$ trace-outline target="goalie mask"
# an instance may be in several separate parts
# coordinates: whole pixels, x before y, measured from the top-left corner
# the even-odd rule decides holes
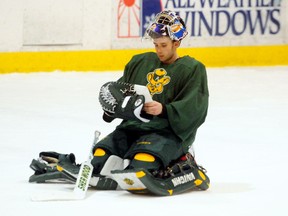
[[[144,39],[153,39],[158,38],[164,36],[169,36],[171,40],[176,41],[180,41],[188,34],[184,21],[176,13],[169,10],[165,11],[163,11],[157,14],[155,18],[155,21],[147,28],[145,32]]]
[[[144,122],[150,122],[151,116],[143,112],[142,109],[145,102],[145,97],[142,95],[137,95],[133,85],[128,83],[118,82],[108,82],[101,87],[99,95],[99,101],[104,111],[103,117],[104,121],[109,122],[113,121],[116,118],[120,118],[126,120],[136,120]]]

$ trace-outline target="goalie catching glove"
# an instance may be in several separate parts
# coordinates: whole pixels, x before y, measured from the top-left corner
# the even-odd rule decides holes
[[[142,111],[143,106],[145,102],[145,96],[137,94],[134,87],[135,85],[127,83],[121,82],[107,82],[101,87],[99,95],[99,101],[104,111],[103,118],[106,122],[111,122],[116,118],[120,118],[126,120],[136,120],[144,122],[149,122],[152,116]]]

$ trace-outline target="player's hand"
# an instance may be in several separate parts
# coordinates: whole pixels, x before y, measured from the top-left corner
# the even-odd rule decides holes
[[[162,113],[162,108],[163,110],[162,104],[156,101],[151,101],[153,102],[148,102],[144,104],[143,109],[147,114],[154,115],[156,116]]]

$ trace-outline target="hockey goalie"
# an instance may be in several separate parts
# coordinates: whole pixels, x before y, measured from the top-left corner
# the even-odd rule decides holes
[[[99,92],[99,101],[103,110],[103,121],[110,122],[117,118],[123,120],[114,130],[93,147],[91,162],[93,169],[92,176],[89,182],[90,186],[100,190],[112,190],[121,189],[138,194],[147,193],[164,196],[177,194],[190,190],[205,190],[209,188],[210,181],[204,168],[196,163],[193,146],[198,128],[205,122],[208,108],[208,100],[209,96],[205,66],[199,61],[189,56],[179,56],[177,52],[182,40],[188,34],[185,24],[179,15],[172,11],[166,10],[156,15],[154,20],[145,32],[144,38],[151,40],[155,48],[155,52],[149,52],[136,55],[127,63],[122,76],[119,80],[104,83]],[[81,165],[76,163],[74,154],[63,154],[55,152],[41,152],[38,159],[34,159],[30,166],[35,172],[30,178],[29,182],[45,182],[59,180],[76,182]]]

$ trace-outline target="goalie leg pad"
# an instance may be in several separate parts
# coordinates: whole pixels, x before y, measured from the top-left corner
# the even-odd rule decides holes
[[[98,174],[100,173],[102,169],[105,164],[105,163],[110,156],[112,154],[110,154],[105,150],[102,148],[96,148],[94,151],[94,156],[92,160],[91,159],[91,163],[93,166],[93,172],[94,174]]]
[[[35,171],[33,175],[29,177],[29,182],[43,183],[48,182],[69,181],[70,183],[71,179],[66,176],[62,173],[57,170],[56,166],[59,161],[60,160],[69,161],[69,163],[74,164],[75,164],[75,158],[74,154],[63,154],[55,152],[41,152],[38,159],[33,159],[30,165],[30,168]]]
[[[208,177],[205,173],[205,169],[197,165],[192,156],[188,153],[185,157],[185,160],[181,159],[173,165],[164,170],[160,170],[157,172],[152,173],[143,168],[131,169],[126,170],[122,171],[118,170],[112,171],[112,176],[118,183],[122,188],[132,193],[142,194],[143,193],[149,193],[155,195],[162,196],[166,196],[178,194],[182,193],[189,190],[207,190],[209,187],[210,181]]]

